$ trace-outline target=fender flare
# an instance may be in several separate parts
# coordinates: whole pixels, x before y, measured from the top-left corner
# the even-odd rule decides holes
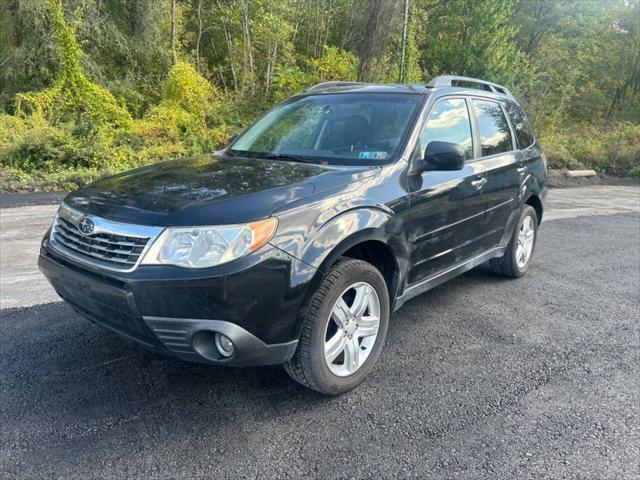
[[[366,241],[379,241],[387,245],[397,260],[398,255],[397,248],[389,240],[393,233],[388,229],[392,217],[386,212],[380,209],[368,207],[354,209],[343,213],[333,218],[319,229],[311,240],[306,245],[300,260],[324,272],[343,254],[353,246]]]
[[[527,176],[521,184],[518,198],[519,202],[519,207],[523,206],[529,198],[530,196],[535,195],[541,198],[541,189],[538,181],[534,174],[528,174]]]
[[[526,204],[530,197],[535,196],[540,199],[541,205],[544,195],[537,178],[534,175],[530,174],[521,183],[517,199],[517,207],[511,213],[509,217],[502,237],[499,243],[500,246],[506,246],[510,240],[514,229],[516,226],[516,221],[523,206]],[[537,222],[541,223],[541,215]]]
[[[546,193],[546,187],[544,188],[540,185],[540,181],[535,175],[529,174],[522,183],[519,194],[518,203],[518,207],[521,208],[527,203],[532,196],[536,197],[538,201],[538,205],[533,205],[538,214],[538,222],[540,225],[544,211],[544,201]]]
[[[312,267],[307,269],[306,279],[308,286],[301,311],[305,311],[312,293],[315,291],[329,269],[342,255],[355,245],[368,241],[378,241],[385,244],[391,252],[394,259],[397,273],[394,284],[391,286],[396,292],[401,284],[403,275],[402,264],[402,251],[400,246],[389,241],[395,231],[391,229],[391,215],[382,209],[369,207],[360,207],[341,214],[333,218],[321,227],[306,245],[300,258],[300,264]],[[392,305],[396,298],[390,298]],[[301,319],[299,319],[299,329],[301,326]]]

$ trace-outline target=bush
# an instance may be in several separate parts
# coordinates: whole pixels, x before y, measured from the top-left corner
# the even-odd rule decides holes
[[[357,79],[357,59],[353,54],[335,47],[325,46],[323,54],[319,59],[311,59],[309,62],[313,72],[316,82],[336,80],[353,81]]]
[[[75,26],[67,24],[64,18],[63,8],[61,0],[48,0],[47,7],[53,26],[53,32],[57,42],[60,68],[53,86],[42,91],[21,93],[16,96],[16,110],[18,114],[25,114],[63,122],[81,116],[89,120],[93,129],[121,127],[127,126],[132,121],[128,111],[120,105],[109,91],[87,79],[80,66],[82,51],[76,40]]]
[[[98,171],[94,169],[87,169],[79,168],[65,169],[59,168],[54,172],[45,172],[37,171],[30,174],[18,169],[0,167],[0,181],[3,191],[12,192],[35,191],[69,191],[113,172],[105,171]]]
[[[577,126],[569,129],[547,132],[540,135],[540,140],[542,144],[551,168],[565,168],[574,169],[591,168],[600,173],[617,176],[623,176],[630,175],[637,170],[640,164],[640,126],[628,123],[618,123],[608,127],[599,127],[587,125]]]
[[[219,94],[204,77],[200,76],[191,65],[178,61],[169,72],[163,84],[161,101],[149,109],[142,119],[135,121],[107,90],[89,81],[80,69],[81,51],[76,42],[74,29],[65,23],[60,0],[50,0],[49,7],[59,45],[61,69],[56,82],[51,88],[38,92],[28,92],[17,95],[16,115],[0,114],[0,164],[4,189],[11,189],[21,182],[27,189],[71,189],[102,175],[180,156],[209,151],[225,142],[230,132],[215,113],[221,103]]]
[[[208,137],[208,126],[207,119],[219,104],[219,95],[205,78],[199,75],[192,66],[184,62],[177,62],[170,71],[163,85],[163,95],[160,103],[149,110],[136,128],[137,134],[150,138],[155,138],[172,143],[183,143],[189,151],[198,152],[211,150],[211,141]]]
[[[277,101],[304,90],[317,83],[336,80],[349,81],[355,81],[357,77],[357,59],[353,54],[335,47],[325,46],[323,54],[320,58],[308,60],[305,71],[298,66],[280,66],[275,69],[273,80],[273,89],[272,100]]]

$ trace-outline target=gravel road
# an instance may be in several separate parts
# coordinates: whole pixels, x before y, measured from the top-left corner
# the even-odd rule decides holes
[[[407,303],[392,319],[386,346],[376,370],[364,385],[338,398],[325,398],[293,383],[279,367],[240,369],[209,367],[155,356],[80,318],[57,299],[35,268],[38,241],[55,211],[55,205],[0,208],[1,241],[0,432],[0,479],[183,478],[299,478],[630,479],[640,478],[640,190],[636,187],[589,187],[551,191],[532,269],[527,277],[515,281],[499,278],[480,267]]]

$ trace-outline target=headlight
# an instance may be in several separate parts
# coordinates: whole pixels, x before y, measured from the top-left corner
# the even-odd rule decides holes
[[[267,242],[275,232],[277,225],[277,221],[274,217],[264,220],[247,224],[180,228],[172,227],[165,229],[155,241],[143,259],[141,264],[152,265],[164,264],[192,268],[206,268],[222,264],[244,256],[256,250]]]

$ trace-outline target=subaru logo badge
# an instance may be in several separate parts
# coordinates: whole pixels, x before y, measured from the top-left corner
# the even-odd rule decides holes
[[[78,224],[78,228],[82,234],[86,235],[90,235],[94,230],[95,229],[95,225],[92,219],[86,216],[82,217]]]

